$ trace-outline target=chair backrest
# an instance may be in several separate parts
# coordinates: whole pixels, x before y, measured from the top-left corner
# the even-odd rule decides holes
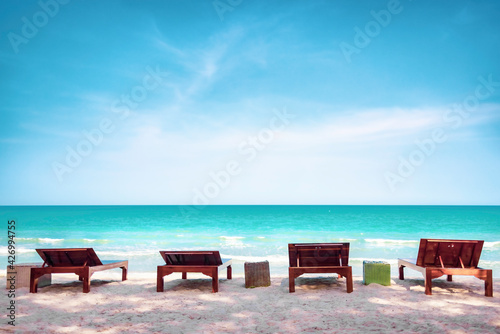
[[[349,254],[349,243],[306,243],[304,244],[289,244],[289,261],[290,267],[312,267],[335,266],[348,266]]]
[[[464,268],[477,268],[484,241],[478,240],[460,240],[438,239],[421,239],[416,265],[424,267]]]
[[[37,252],[41,257],[44,261],[44,265],[54,267],[70,267],[91,266],[102,265],[102,263],[92,248],[62,248],[58,249],[36,249]]]
[[[176,265],[183,266],[181,265],[192,266],[215,265],[222,265],[222,260],[219,251],[160,251],[161,256],[165,261],[167,265]]]

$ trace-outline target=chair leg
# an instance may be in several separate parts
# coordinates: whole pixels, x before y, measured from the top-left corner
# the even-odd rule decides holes
[[[37,293],[38,279],[38,278],[34,279],[31,279],[30,286],[30,293]]]
[[[38,279],[38,277],[32,267],[30,275],[30,293],[37,293]]]
[[[290,267],[289,270],[289,292],[291,293],[295,292],[295,276]]]
[[[157,273],[157,292],[163,292],[164,290],[164,282],[162,273],[160,268],[158,268]]]
[[[451,282],[452,280],[452,275],[447,275],[447,281]]]
[[[182,272],[182,279],[187,279],[187,272]]]
[[[404,267],[406,267],[402,265],[400,266],[399,267],[399,278],[400,280],[404,280]]]
[[[353,291],[353,285],[352,272],[352,268],[349,268],[349,272],[348,272],[346,277],[347,293],[352,293]]]
[[[218,269],[216,267],[212,272],[212,291],[213,293],[217,293],[219,289],[218,273]]]
[[[85,266],[83,275],[80,276],[81,277],[83,276],[83,292],[85,293],[89,293],[90,291],[90,268]]]
[[[233,267],[229,266],[227,268],[227,279],[232,279],[232,268]]]
[[[493,289],[492,274],[492,270],[488,270],[487,273],[485,281],[485,296],[489,297],[493,297]]]
[[[122,267],[122,281],[128,280],[127,279],[127,271],[128,271],[126,267]]]
[[[431,270],[428,269],[430,268],[427,268],[425,274],[425,294],[428,295],[432,295],[432,279]]]

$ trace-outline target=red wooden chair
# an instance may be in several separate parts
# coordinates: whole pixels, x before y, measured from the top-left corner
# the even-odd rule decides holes
[[[349,243],[307,243],[305,244],[289,244],[289,293],[295,292],[295,279],[305,273],[336,273],[340,276],[346,277],[347,293],[353,292],[352,267],[348,265],[349,255]]]
[[[232,259],[221,259],[219,251],[159,251],[167,265],[159,265],[157,271],[157,292],[164,292],[164,282],[163,277],[175,272],[182,272],[182,279],[187,279],[187,272],[199,272],[212,278],[212,292],[214,293],[218,292],[219,287],[218,274],[222,269],[227,269],[227,279],[232,279]]]
[[[35,249],[44,261],[42,267],[36,268],[31,268],[30,279],[30,293],[37,293],[38,279],[45,274],[64,273],[74,273],[79,276],[79,280],[83,281],[83,292],[87,294],[90,290],[90,279],[94,272],[117,268],[122,268],[122,281],[127,280],[128,261],[119,260],[101,261],[92,248],[63,248],[59,249]]]
[[[404,268],[407,267],[420,272],[424,276],[425,282],[425,294],[432,295],[432,279],[447,275],[447,280],[452,281],[452,275],[471,275],[485,281],[485,296],[493,297],[492,270],[479,268],[478,264],[484,241],[472,240],[425,239],[421,239],[418,254],[416,259],[398,259],[399,275],[400,280],[404,280]]]

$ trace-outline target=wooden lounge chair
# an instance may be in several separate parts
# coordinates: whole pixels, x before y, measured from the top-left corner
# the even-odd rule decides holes
[[[301,275],[307,273],[336,273],[340,276],[346,277],[347,293],[353,292],[352,267],[348,265],[349,253],[349,243],[307,243],[305,244],[289,244],[289,293],[295,292],[295,279]]]
[[[227,279],[232,279],[232,259],[221,259],[220,255],[218,251],[159,251],[167,265],[159,265],[157,271],[157,292],[164,292],[164,284],[163,277],[175,272],[182,272],[182,279],[187,279],[187,272],[199,272],[212,278],[212,292],[214,293],[218,292],[219,286],[218,275],[219,271],[227,268]]]
[[[492,270],[479,268],[478,264],[484,241],[472,240],[457,240],[435,239],[421,239],[417,259],[398,259],[399,275],[399,279],[404,280],[404,268],[407,267],[413,269],[422,273],[425,279],[425,294],[432,295],[432,279],[447,275],[447,280],[452,281],[452,275],[471,275],[485,281],[485,296],[493,297]]]
[[[101,261],[92,248],[64,248],[60,249],[35,249],[44,261],[42,267],[38,268],[31,268],[30,279],[30,293],[37,293],[38,279],[45,274],[62,273],[74,273],[79,276],[79,280],[83,281],[83,292],[87,294],[90,290],[90,278],[94,272],[117,268],[122,268],[122,281],[127,279],[128,261],[117,260],[109,261]]]

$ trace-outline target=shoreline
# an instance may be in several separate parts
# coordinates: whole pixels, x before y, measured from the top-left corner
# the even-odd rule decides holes
[[[232,280],[227,280],[222,271],[218,293],[211,293],[211,279],[200,274],[190,274],[187,280],[182,280],[180,274],[173,274],[165,277],[165,292],[156,293],[156,275],[152,273],[130,273],[127,281],[120,281],[120,273],[108,272],[99,272],[92,277],[90,294],[82,294],[82,283],[72,274],[53,275],[53,285],[39,289],[38,294],[30,294],[27,288],[16,289],[16,327],[8,326],[5,319],[2,327],[13,332],[78,333],[163,333],[300,333],[307,332],[332,333],[349,331],[356,332],[455,333],[498,333],[500,329],[500,299],[494,295],[500,293],[500,279],[493,279],[494,297],[484,297],[484,282],[473,277],[454,277],[454,282],[447,282],[445,277],[433,280],[433,296],[425,295],[423,278],[417,275],[408,277],[403,281],[391,276],[392,286],[382,286],[378,284],[363,285],[361,276],[354,276],[354,292],[346,293],[345,279],[339,279],[331,275],[305,275],[296,279],[296,293],[288,293],[288,276],[271,276],[271,287],[244,289],[244,275],[234,275]],[[7,295],[2,293],[1,305],[8,305]],[[4,288],[5,276],[0,276]]]

